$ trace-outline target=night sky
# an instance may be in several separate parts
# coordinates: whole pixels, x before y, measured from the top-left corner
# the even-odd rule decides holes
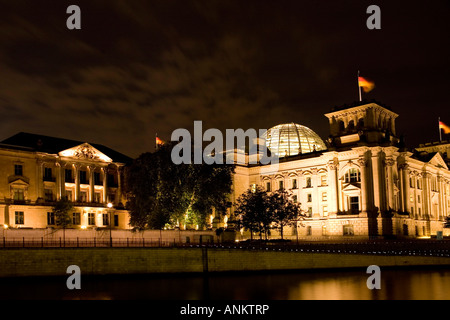
[[[155,132],[164,140],[169,140],[172,131],[178,128],[192,129],[194,120],[202,120],[204,129],[269,128],[279,123],[294,122],[310,127],[324,139],[329,135],[326,113],[333,107],[358,100],[357,71],[375,82],[376,88],[362,97],[388,104],[397,114],[397,132],[404,134],[408,147],[439,139],[437,117],[450,126],[449,96],[450,80],[450,1],[297,1],[227,0],[184,1],[93,0],[87,1],[9,0],[0,2],[0,141],[21,131],[103,144],[132,157],[155,149]],[[66,26],[66,7],[76,3],[81,9],[81,30],[68,30]],[[381,30],[370,30],[366,28],[367,8],[371,3],[381,7]]]

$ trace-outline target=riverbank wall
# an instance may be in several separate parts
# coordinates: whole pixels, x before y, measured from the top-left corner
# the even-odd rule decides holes
[[[53,276],[65,276],[69,265],[77,265],[80,269],[82,275],[146,274],[171,273],[189,273],[259,271],[303,270],[312,269],[366,268],[370,265],[377,265],[381,267],[430,266],[450,266],[450,257],[422,256],[331,253],[281,252],[277,251],[263,250],[258,251],[200,247],[198,248],[22,248],[18,249],[8,248],[0,250],[0,277]]]

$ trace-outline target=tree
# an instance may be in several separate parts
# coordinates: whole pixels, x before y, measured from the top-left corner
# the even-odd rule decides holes
[[[171,158],[171,152],[174,144],[166,143],[158,148],[157,152],[141,154],[126,171],[125,188],[129,199],[127,206],[130,212],[130,224],[141,229],[149,228],[154,229],[161,229],[167,224],[175,225],[178,221],[181,225],[188,215],[192,222],[202,228],[206,223],[206,216],[214,206],[217,212],[225,211],[228,195],[231,191],[232,181],[233,165],[223,164],[174,164]]]
[[[306,216],[301,212],[300,204],[294,202],[291,198],[291,193],[283,189],[273,192],[269,197],[270,209],[272,215],[273,221],[279,229],[280,233],[281,239],[283,239],[283,230],[285,226],[291,226],[296,224],[299,219]]]
[[[264,233],[266,239],[270,229],[270,225],[273,220],[271,212],[271,206],[268,194],[259,185],[253,190],[249,189],[240,196],[239,197],[236,202],[236,207],[235,214],[241,215],[242,225],[245,229],[251,231],[251,240],[253,237],[253,232],[258,232],[261,240]]]
[[[59,227],[63,229],[63,239],[65,245],[65,229],[71,225],[72,223],[72,219],[70,215],[73,209],[73,205],[71,201],[64,197],[57,201],[52,209],[53,214],[54,212],[55,218],[55,224]]]

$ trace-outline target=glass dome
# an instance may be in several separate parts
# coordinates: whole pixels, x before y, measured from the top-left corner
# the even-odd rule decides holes
[[[322,139],[312,130],[307,127],[293,123],[289,123],[287,124],[281,124],[268,129],[263,136],[266,140],[266,145],[272,153],[274,153],[280,157],[289,156],[317,151],[326,150],[326,146]]]

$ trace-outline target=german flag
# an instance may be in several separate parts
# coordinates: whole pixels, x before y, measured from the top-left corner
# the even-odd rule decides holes
[[[443,121],[439,121],[439,129],[445,130],[444,131],[445,134],[449,134],[450,132],[450,127],[442,122]]]
[[[164,144],[164,143],[160,138],[156,136],[156,145],[159,146]]]
[[[364,92],[370,92],[375,86],[374,82],[371,81],[363,77],[358,76],[358,82],[359,86],[363,88]]]

